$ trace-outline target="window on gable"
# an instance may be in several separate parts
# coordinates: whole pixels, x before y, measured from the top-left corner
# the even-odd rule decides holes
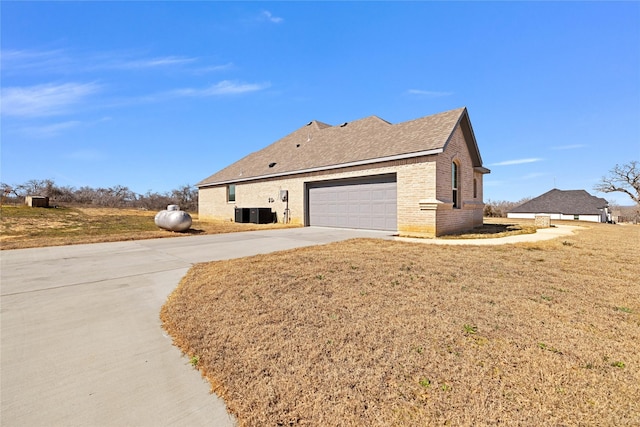
[[[459,186],[459,168],[457,162],[452,162],[452,192],[453,208],[460,208],[460,204],[459,199],[460,195]]]
[[[236,198],[235,191],[235,184],[229,184],[227,187],[227,202],[235,202]]]

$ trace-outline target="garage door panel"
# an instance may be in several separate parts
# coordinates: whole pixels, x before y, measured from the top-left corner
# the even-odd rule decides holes
[[[309,224],[316,226],[338,227],[389,230],[395,231],[397,227],[397,185],[395,181],[377,182],[364,182],[360,181],[352,183],[342,183],[334,185],[326,184],[316,187],[310,186],[308,193]]]
[[[396,206],[385,205],[385,216],[388,217],[392,216],[397,214],[397,210]]]
[[[389,192],[383,189],[381,190],[373,190],[371,193],[371,200],[378,201],[386,201],[388,198],[388,194]]]

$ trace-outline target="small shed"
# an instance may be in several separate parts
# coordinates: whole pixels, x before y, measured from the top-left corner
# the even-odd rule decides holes
[[[49,197],[41,196],[26,196],[25,199],[25,203],[27,206],[34,207],[39,207],[48,208],[49,206]]]

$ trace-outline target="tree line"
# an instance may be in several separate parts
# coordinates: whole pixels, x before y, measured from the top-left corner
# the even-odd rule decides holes
[[[162,193],[148,191],[145,195],[136,193],[125,186],[117,185],[113,187],[102,188],[59,186],[51,179],[37,180],[33,179],[19,185],[10,185],[0,182],[0,190],[2,190],[2,202],[23,203],[26,196],[42,196],[49,197],[51,204],[77,204],[107,207],[125,207],[158,210],[165,209],[168,204],[177,204],[184,210],[197,212],[198,206],[198,189],[190,185],[184,185],[168,192]],[[640,210],[640,161],[634,160],[622,165],[616,165],[607,176],[602,177],[594,189],[603,193],[621,192],[628,195],[636,204],[634,214],[637,220]],[[530,200],[530,198],[525,198],[516,202],[487,200],[484,209],[484,217],[506,217],[508,211]]]
[[[149,191],[144,194],[137,193],[125,186],[120,185],[104,188],[94,188],[87,186],[77,188],[70,186],[60,186],[50,179],[33,179],[24,183],[13,185],[0,182],[0,190],[2,191],[3,203],[23,204],[26,196],[39,196],[48,197],[51,205],[90,205],[98,207],[133,208],[156,210],[164,210],[168,204],[178,204],[182,210],[197,212],[198,206],[198,190],[195,186],[183,185],[170,191],[162,193]]]

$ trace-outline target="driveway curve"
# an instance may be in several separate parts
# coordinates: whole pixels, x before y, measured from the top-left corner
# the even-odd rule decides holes
[[[0,358],[0,425],[5,426],[168,426],[175,425],[227,427],[236,424],[222,400],[210,395],[208,384],[173,345],[160,326],[159,311],[166,298],[194,263],[235,258],[362,237],[393,239],[441,244],[498,244],[545,239],[572,232],[572,226],[511,239],[452,240],[442,239],[400,239],[385,232],[306,227],[301,228],[149,240],[0,251]]]

